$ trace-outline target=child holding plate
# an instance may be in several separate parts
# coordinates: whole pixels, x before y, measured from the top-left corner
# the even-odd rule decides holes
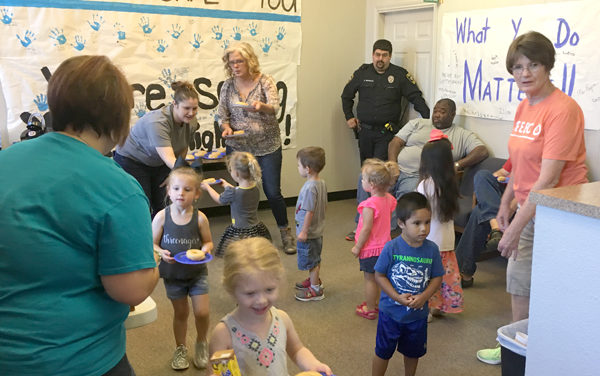
[[[213,243],[208,220],[204,214],[192,205],[201,195],[201,176],[188,166],[172,170],[167,179],[166,184],[170,205],[157,213],[152,222],[154,248],[161,256],[159,272],[164,281],[167,296],[171,301],[174,311],[173,326],[176,348],[170,365],[174,369],[179,370],[188,368],[186,338],[189,309],[187,296],[190,295],[196,326],[197,338],[193,360],[196,367],[206,368],[208,357],[207,334],[209,322],[209,305],[207,268],[204,262],[210,260]],[[185,257],[188,250],[195,250],[197,254],[199,249],[207,255],[203,261],[193,261]]]
[[[261,169],[259,163],[252,154],[245,152],[233,152],[227,159],[227,168],[232,178],[239,185],[233,186],[223,179],[218,182],[225,190],[219,194],[211,185],[208,179],[202,182],[201,188],[206,191],[215,202],[222,205],[229,204],[231,209],[231,225],[226,228],[218,245],[215,253],[217,257],[223,257],[229,244],[237,240],[253,237],[263,237],[271,241],[270,232],[263,222],[259,220],[257,211],[260,199],[260,192],[257,185],[261,180]]]

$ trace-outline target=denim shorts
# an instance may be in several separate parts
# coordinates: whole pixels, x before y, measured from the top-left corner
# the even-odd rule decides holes
[[[183,298],[188,296],[203,295],[208,294],[208,275],[205,274],[196,279],[185,280],[169,279],[170,280],[165,279],[164,282],[165,287],[167,296],[170,300],[175,300]]]
[[[408,323],[399,323],[394,320],[383,312],[379,312],[379,316],[377,328],[375,354],[382,359],[390,359],[396,349],[405,356],[411,358],[418,358],[426,355],[427,345],[427,318]]]
[[[318,237],[320,238],[308,239],[307,238],[306,242],[297,241],[297,262],[299,270],[310,270],[319,265],[321,261],[322,241],[323,237]]]
[[[368,257],[363,259],[359,259],[360,271],[366,272],[369,273],[375,273],[375,269],[374,268],[377,261],[378,260],[378,256],[371,256],[373,257]]]

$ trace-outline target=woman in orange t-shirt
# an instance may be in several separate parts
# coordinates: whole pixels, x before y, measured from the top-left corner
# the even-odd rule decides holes
[[[528,200],[529,191],[583,183],[587,182],[586,153],[584,139],[584,118],[582,110],[576,102],[553,85],[549,75],[555,61],[555,50],[550,40],[539,32],[529,32],[516,38],[509,47],[506,60],[507,71],[512,74],[519,89],[527,96],[518,106],[508,146],[510,159],[513,163],[512,176],[503,195],[497,217],[500,228],[504,233],[498,247],[502,255],[509,259],[507,270],[507,291],[511,294],[512,316],[513,322],[528,318],[535,214],[536,206]],[[480,350],[477,354],[479,359],[487,363],[500,364],[500,347],[496,349]],[[520,208],[510,223],[510,203],[513,198],[517,198]]]

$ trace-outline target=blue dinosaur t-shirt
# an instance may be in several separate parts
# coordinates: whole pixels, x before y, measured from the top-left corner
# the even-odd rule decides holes
[[[386,244],[375,266],[375,271],[386,276],[396,291],[400,294],[409,293],[413,295],[421,294],[428,286],[430,279],[444,275],[444,271],[438,246],[433,242],[426,239],[420,247],[412,247],[405,242],[401,235]],[[427,302],[421,309],[410,308],[395,301],[382,290],[380,298],[379,310],[400,323],[408,323],[426,318],[429,310]]]

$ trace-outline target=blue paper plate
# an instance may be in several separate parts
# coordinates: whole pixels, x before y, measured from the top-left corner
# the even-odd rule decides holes
[[[203,264],[209,262],[213,259],[213,256],[210,254],[208,252],[203,260],[195,261],[188,259],[186,255],[186,252],[180,252],[174,256],[175,261],[176,261],[183,264]]]
[[[225,152],[221,152],[217,157],[209,157],[209,154],[211,153],[204,154],[206,155],[201,156],[201,158],[209,160],[218,159],[223,158],[226,154]]]

